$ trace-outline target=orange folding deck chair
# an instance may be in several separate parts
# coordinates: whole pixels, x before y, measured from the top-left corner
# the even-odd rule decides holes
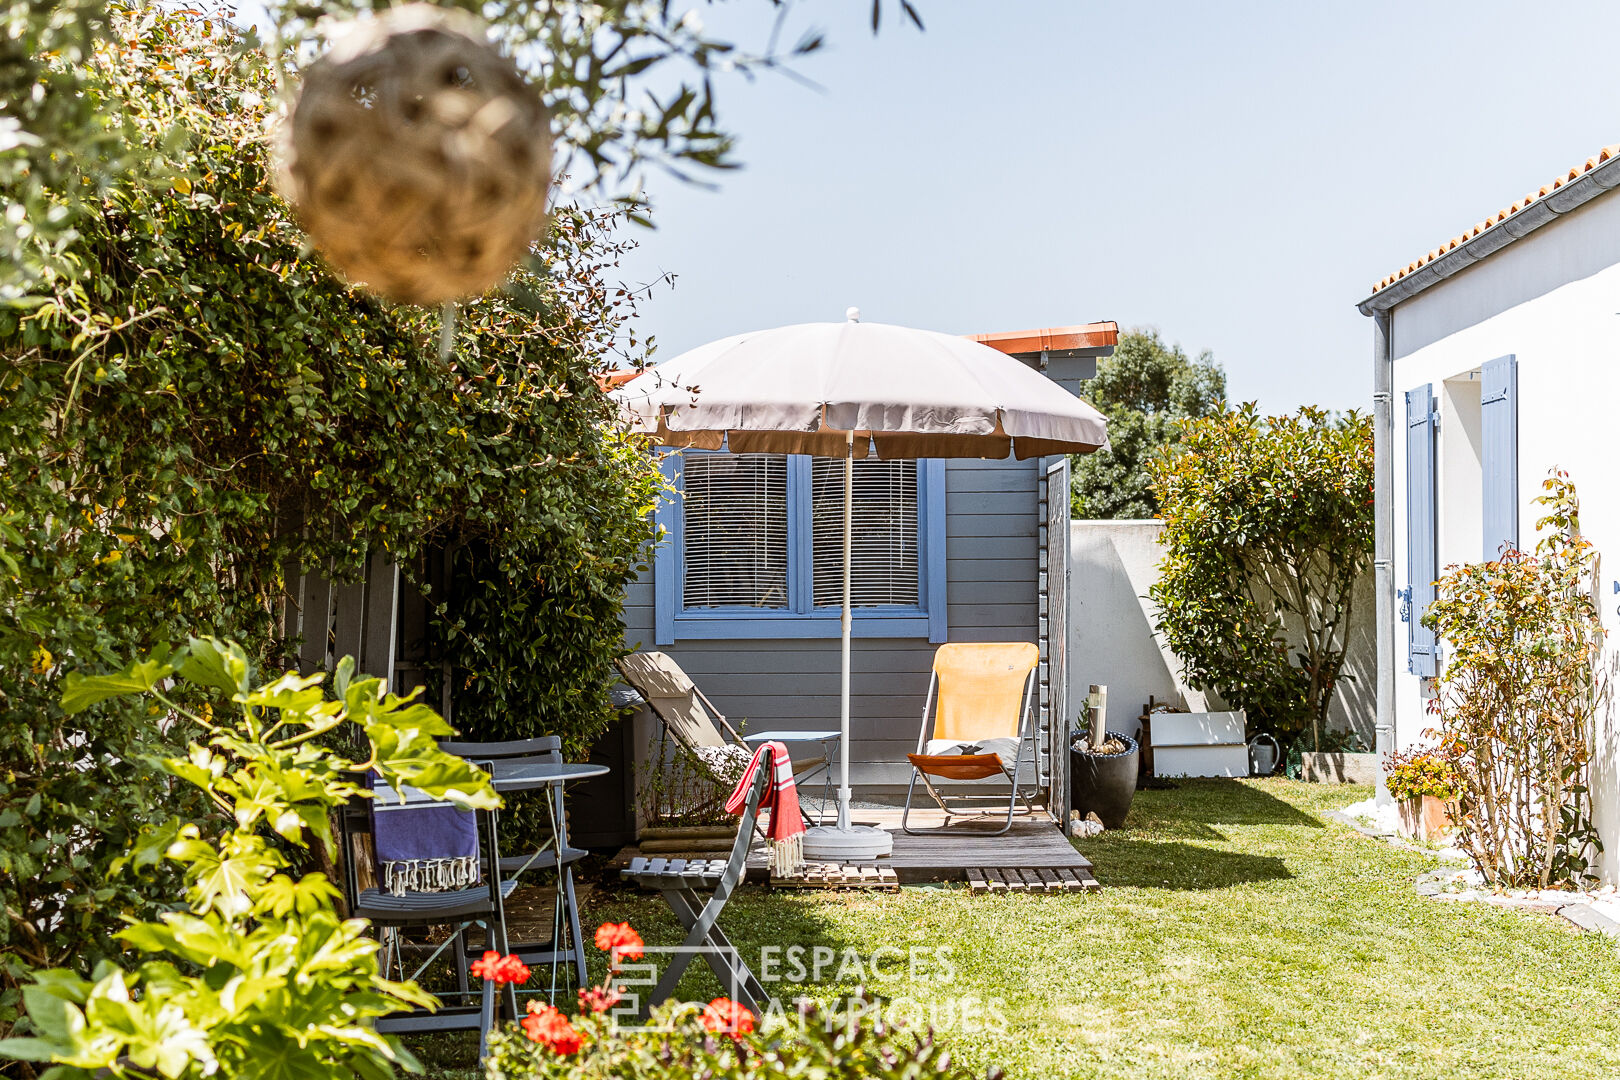
[[[990,836],[1009,831],[1020,798],[1031,815],[1035,809],[1019,786],[1027,742],[1033,766],[1034,726],[1030,720],[1040,650],[1033,643],[953,643],[940,646],[936,654],[916,753],[907,755],[913,767],[902,818],[902,830],[912,834],[907,821],[918,779],[948,816],[999,816],[999,812],[966,813],[952,808],[931,778],[953,781],[979,781],[1003,775],[1011,784],[1004,825]],[[950,796],[962,801],[996,799],[1000,796],[968,793]]]

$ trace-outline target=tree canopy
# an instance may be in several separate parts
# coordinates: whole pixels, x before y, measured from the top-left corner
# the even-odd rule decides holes
[[[1191,359],[1179,345],[1164,343],[1157,330],[1139,328],[1122,333],[1113,356],[1099,360],[1096,377],[1085,384],[1081,395],[1107,417],[1110,449],[1074,458],[1071,495],[1074,518],[1151,518],[1159,515],[1159,501],[1149,481],[1148,462],[1179,438],[1178,420],[1208,416],[1222,409],[1225,396],[1225,375],[1208,350]]]

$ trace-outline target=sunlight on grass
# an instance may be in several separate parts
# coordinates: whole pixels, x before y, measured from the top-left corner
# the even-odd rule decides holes
[[[1139,794],[1126,829],[1079,843],[1104,887],[1100,896],[972,896],[963,888],[906,888],[901,895],[741,890],[721,921],[749,957],[765,945],[823,945],[868,955],[878,946],[951,945],[955,979],[945,986],[892,965],[872,988],[889,999],[998,1002],[1009,1023],[1004,1033],[945,1030],[942,1037],[975,1067],[999,1063],[1014,1077],[1444,1076],[1532,1077],[1600,1074],[1620,1064],[1620,964],[1614,943],[1545,916],[1424,900],[1412,893],[1412,881],[1432,860],[1370,841],[1320,815],[1367,795],[1365,789],[1269,781],[1195,781]],[[678,943],[678,927],[656,896],[597,891],[585,913],[587,922],[629,920],[654,944]],[[705,1000],[719,991],[706,970],[687,975],[681,996]],[[823,998],[854,988],[830,977],[802,991]]]

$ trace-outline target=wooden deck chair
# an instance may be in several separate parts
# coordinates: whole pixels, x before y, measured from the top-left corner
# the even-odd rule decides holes
[[[970,814],[952,807],[931,778],[952,781],[977,781],[1002,776],[1011,783],[1004,825],[991,836],[1008,831],[1021,798],[1029,815],[1035,810],[1020,786],[1026,746],[1033,766],[1034,743],[1033,702],[1040,649],[1033,643],[953,643],[942,645],[936,652],[916,753],[907,755],[913,767],[902,818],[903,831],[917,833],[907,823],[918,779],[947,816],[999,816],[999,811]],[[991,799],[998,796],[954,793],[949,797],[964,801]]]
[[[772,730],[740,735],[672,657],[661,651],[633,653],[618,660],[618,667],[625,681],[641,695],[670,736],[704,767],[717,787],[717,801],[723,801],[731,792],[758,743],[777,740],[789,744],[820,743],[820,754],[793,756],[795,782],[801,785],[819,774],[823,776],[822,811],[830,801],[831,770],[827,766],[837,755],[841,734],[836,730]]]
[[[727,860],[691,860],[635,857],[621,877],[659,892],[688,933],[651,993],[639,1005],[640,1016],[645,1017],[652,1007],[669,998],[694,957],[701,953],[721,985],[722,991],[760,1015],[769,996],[717,922],[730,896],[744,876],[759,804],[773,769],[761,767],[750,786],[735,841]],[[699,887],[714,888],[706,900],[696,892]]]

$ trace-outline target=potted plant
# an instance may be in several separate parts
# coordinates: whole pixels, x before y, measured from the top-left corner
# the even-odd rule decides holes
[[[1452,810],[1461,794],[1461,778],[1454,765],[1434,750],[1391,754],[1385,768],[1387,788],[1399,807],[1402,835],[1428,842],[1438,840],[1452,828]]]
[[[1088,728],[1071,743],[1070,754],[1071,806],[1082,816],[1093,812],[1108,830],[1123,826],[1137,786],[1139,746],[1135,739],[1122,733],[1107,731],[1104,722],[1107,688],[1093,685],[1087,699],[1085,715]]]

